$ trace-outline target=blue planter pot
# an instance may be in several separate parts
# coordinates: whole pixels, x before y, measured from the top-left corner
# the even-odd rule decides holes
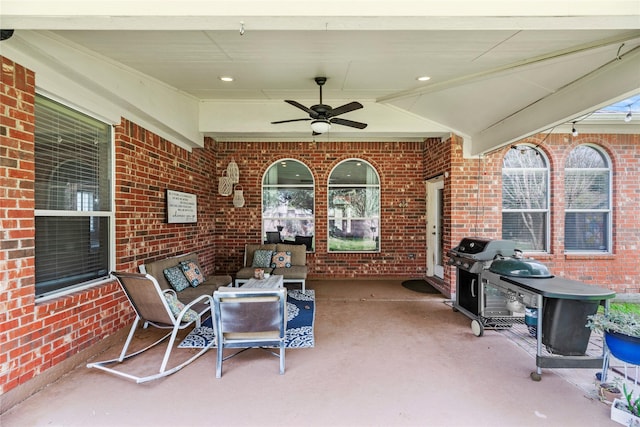
[[[618,359],[624,362],[636,365],[640,365],[640,338],[633,337],[615,332],[606,331],[604,336],[608,348],[612,355]]]

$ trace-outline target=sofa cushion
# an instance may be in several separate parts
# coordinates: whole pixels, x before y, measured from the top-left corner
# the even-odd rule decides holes
[[[191,285],[191,286],[196,287],[205,281],[205,277],[196,261],[189,259],[191,260],[181,261],[180,266],[184,274]]]
[[[257,250],[265,250],[276,251],[276,244],[247,244],[245,247],[245,252],[244,267],[251,267],[253,263],[254,253]]]
[[[190,286],[190,284],[179,265],[175,265],[175,266],[164,269],[163,273],[166,279],[175,291],[179,292],[185,289]]]
[[[258,249],[254,251],[252,265],[254,267],[258,267],[265,268],[270,267],[272,260],[273,251],[269,250]]]
[[[176,319],[180,313],[184,308],[185,306],[176,296],[173,292],[165,292],[164,294],[167,301],[168,305],[172,312]],[[182,322],[191,322],[197,320],[198,316],[197,312],[192,309],[188,309],[182,318]]]
[[[308,270],[307,266],[292,266],[288,268],[275,268],[271,274],[276,275],[282,275],[285,280],[294,279],[306,279],[307,277]]]
[[[140,265],[140,271],[148,274],[152,276],[158,281],[160,288],[164,290],[172,288],[164,275],[163,270],[178,265],[181,261],[185,261],[190,259],[197,260],[199,256],[194,252],[166,258]],[[179,298],[186,302],[190,302],[201,295],[212,295],[215,290],[219,287],[228,285],[233,281],[230,275],[211,275],[206,278],[204,283],[200,284],[197,288],[189,287],[179,293]]]
[[[271,264],[271,268],[291,268],[291,252],[287,251],[283,251],[281,252],[275,252],[272,257]]]
[[[277,244],[275,250],[278,252],[285,252],[287,251],[291,253],[291,265],[295,265],[302,266],[306,265],[306,245],[284,244]]]

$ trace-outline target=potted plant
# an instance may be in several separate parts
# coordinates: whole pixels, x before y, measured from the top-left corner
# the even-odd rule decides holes
[[[595,331],[603,332],[607,346],[612,355],[623,362],[640,365],[640,315],[634,313],[614,310],[611,310],[607,313],[599,312],[593,315],[587,317],[588,321],[586,326]]]
[[[640,397],[633,397],[633,390],[627,390],[626,384],[624,384],[623,389],[624,397],[621,399],[615,399],[611,407],[611,419],[620,424],[631,427],[640,427]]]
[[[598,393],[601,400],[610,404],[616,399],[622,398],[622,392],[618,386],[616,382],[606,382],[604,383],[600,383],[597,385],[598,389]]]

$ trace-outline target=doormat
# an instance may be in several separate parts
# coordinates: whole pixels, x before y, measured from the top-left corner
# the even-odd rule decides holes
[[[431,285],[425,280],[421,279],[414,279],[410,280],[402,281],[402,286],[413,291],[430,294],[440,294],[440,291],[435,288]]]
[[[310,348],[314,347],[314,336],[315,302],[315,291],[307,289],[304,293],[300,290],[287,290],[287,324],[285,348]],[[200,327],[194,328],[192,332],[179,344],[178,348],[202,348],[209,345],[211,341],[216,340],[211,317],[204,321]]]

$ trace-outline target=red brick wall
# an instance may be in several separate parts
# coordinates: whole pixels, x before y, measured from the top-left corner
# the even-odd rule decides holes
[[[232,197],[215,196],[216,238],[215,250],[216,266],[228,273],[233,273],[240,268],[245,244],[259,242],[261,234],[261,184],[264,172],[276,161],[285,158],[293,158],[307,165],[315,179],[315,198],[316,244],[315,253],[306,254],[310,272],[308,277],[345,277],[352,278],[384,276],[391,277],[422,277],[426,269],[425,250],[426,245],[425,188],[423,182],[423,142],[282,142],[225,142],[216,144],[216,169],[223,170],[232,158],[238,163],[240,174],[240,184],[244,190],[245,206],[241,208],[233,208]],[[330,172],[341,161],[350,158],[360,158],[370,163],[378,172],[381,182],[381,253],[327,253],[327,183]],[[405,208],[399,207],[402,201],[408,202]]]
[[[111,282],[44,302],[35,304],[34,241],[34,120],[35,78],[34,73],[2,57],[0,152],[0,275],[0,335],[0,394],[10,390],[131,323],[133,316],[130,306],[116,282]],[[115,129],[116,270],[135,271],[142,262],[190,251],[197,251],[206,273],[214,273],[213,245],[215,226],[213,208],[214,179],[215,175],[212,145],[188,152],[124,119]],[[165,188],[193,193],[198,196],[198,224],[167,224],[165,218]]]
[[[551,244],[550,253],[545,255],[531,254],[549,266],[553,274],[610,288],[619,293],[640,293],[640,220],[638,214],[640,210],[640,134],[581,134],[577,137],[564,134],[553,134],[544,139],[541,135],[520,141],[539,145],[549,159],[551,174]],[[612,177],[613,236],[612,254],[581,255],[564,253],[564,165],[567,157],[573,148],[581,144],[594,144],[604,151],[611,159]],[[507,148],[494,155],[501,160]]]
[[[117,270],[136,271],[139,264],[192,251],[198,252],[200,263],[206,274],[213,274],[215,269],[213,248],[216,228],[213,196],[217,191],[213,144],[209,141],[203,149],[185,150],[127,120],[115,128],[116,204],[116,256]],[[198,210],[198,223],[168,224],[166,220],[166,189],[196,194]]]
[[[582,134],[575,138],[565,134],[537,135],[518,142],[534,144],[549,158],[551,202],[551,246],[548,254],[532,253],[527,255],[540,260],[550,268],[553,274],[613,289],[618,293],[640,293],[640,229],[638,215],[640,208],[640,134]],[[569,153],[577,144],[594,144],[602,148],[610,158],[613,173],[612,194],[613,218],[613,254],[580,255],[564,253],[564,162]],[[451,179],[445,182],[446,197],[451,197],[451,243],[453,247],[464,237],[473,235],[501,239],[501,177],[502,159],[510,147],[505,147],[478,159],[462,159],[461,145],[454,142],[452,146],[451,167]],[[455,269],[448,266],[448,285],[455,289]]]
[[[136,271],[141,262],[197,250],[206,273],[233,273],[241,264],[244,244],[260,240],[261,199],[260,184],[264,172],[272,163],[284,157],[296,159],[308,165],[316,181],[316,252],[308,255],[311,277],[419,277],[425,275],[426,231],[424,180],[445,173],[445,240],[448,249],[468,234],[500,238],[501,164],[506,147],[480,159],[463,159],[461,139],[454,136],[448,141],[356,143],[348,142],[216,143],[207,139],[204,148],[188,152],[124,119],[115,129],[116,270]],[[0,334],[0,393],[4,393],[128,325],[133,316],[118,285],[113,282],[37,304],[34,298],[34,184],[33,145],[35,78],[34,73],[2,57],[0,144]],[[567,135],[551,135],[540,147],[549,155],[552,171],[552,254],[541,258],[555,274],[613,288],[620,292],[640,292],[638,213],[640,209],[639,135],[580,135],[576,141]],[[562,164],[568,152],[578,141],[600,144],[612,158],[614,174],[613,184],[614,228],[613,255],[593,256],[564,256],[562,242]],[[382,186],[381,213],[381,253],[370,254],[327,254],[327,179],[332,168],[342,160],[356,157],[369,161],[379,172]],[[198,222],[194,224],[166,224],[165,189],[195,193],[198,197]],[[246,203],[241,209],[233,207],[232,198],[217,195],[217,179],[232,157],[238,162]],[[444,279],[448,288],[455,280],[453,268],[447,266]],[[536,144],[543,142],[541,136],[527,140]]]

